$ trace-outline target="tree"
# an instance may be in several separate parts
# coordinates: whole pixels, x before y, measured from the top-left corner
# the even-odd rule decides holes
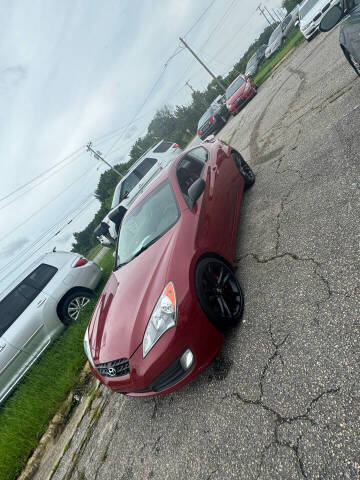
[[[286,9],[288,13],[292,11],[301,1],[297,0],[283,0],[282,5],[282,7]]]

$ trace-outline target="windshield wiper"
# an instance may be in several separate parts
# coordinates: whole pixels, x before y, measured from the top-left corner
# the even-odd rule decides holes
[[[148,243],[140,248],[138,251],[136,251],[134,255],[128,260],[127,261],[117,265],[115,269],[116,270],[122,267],[130,262],[146,250],[159,239],[162,235],[163,234],[161,234],[157,236]]]

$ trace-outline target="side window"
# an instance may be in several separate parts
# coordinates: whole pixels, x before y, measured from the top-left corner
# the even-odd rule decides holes
[[[46,264],[41,264],[27,277],[26,277],[22,283],[41,291],[50,281],[57,272],[57,268]]]
[[[40,292],[39,290],[27,284],[23,281],[0,302],[0,337],[10,327],[36,297]]]
[[[136,168],[134,172],[139,178],[140,179],[142,179],[150,170],[157,162],[157,160],[153,158],[146,158]]]
[[[183,194],[186,201],[188,197],[188,191],[191,186],[197,179],[201,177],[206,162],[208,158],[208,154],[207,150],[202,147],[200,147],[189,152],[179,163],[177,167],[177,178],[180,189]]]
[[[135,173],[136,172],[131,172],[124,180],[121,185],[121,191],[119,199],[119,203],[133,190],[138,183],[139,179]]]
[[[209,152],[203,147],[198,147],[200,148],[194,148],[196,149],[190,151],[188,155],[190,157],[200,161],[204,164],[208,161],[209,156]]]

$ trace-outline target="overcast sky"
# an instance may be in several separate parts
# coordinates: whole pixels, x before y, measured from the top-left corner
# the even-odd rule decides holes
[[[104,168],[82,148],[90,138],[104,154],[117,142],[107,159],[113,163],[125,161],[129,150],[138,136],[143,135],[156,110],[164,105],[188,104],[191,99],[189,88],[184,85],[188,79],[195,89],[204,89],[211,79],[186,50],[174,57],[147,103],[143,103],[167,61],[179,44],[178,36],[184,36],[204,12],[200,20],[185,38],[216,74],[226,75],[267,24],[256,10],[257,2],[241,0],[2,0],[0,6],[0,166],[0,292],[15,273],[20,273],[27,260],[53,248],[71,249],[72,233],[83,229],[93,217],[100,205],[92,196]],[[80,152],[23,189],[25,184],[76,151]],[[262,2],[270,8],[278,8],[282,0],[267,0]],[[80,212],[80,216],[67,225],[74,215]],[[53,237],[46,245],[41,244]],[[129,124],[137,113],[135,121]]]

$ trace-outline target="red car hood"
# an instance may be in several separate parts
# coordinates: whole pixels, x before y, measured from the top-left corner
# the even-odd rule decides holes
[[[123,358],[129,358],[142,342],[145,329],[156,303],[166,284],[166,272],[172,255],[174,240],[176,236],[176,225],[154,244],[133,260],[116,271],[111,275],[103,291],[94,311],[88,328],[89,342],[95,363],[103,363]]]
[[[243,95],[244,94],[247,83],[246,81],[239,89],[235,91],[233,95],[227,100],[227,104],[232,104],[237,101],[237,99]]]

